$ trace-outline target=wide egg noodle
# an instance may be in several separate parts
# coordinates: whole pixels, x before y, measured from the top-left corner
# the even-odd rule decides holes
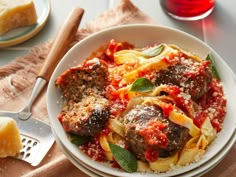
[[[158,160],[154,162],[149,162],[149,165],[152,170],[159,172],[165,172],[169,170],[172,166],[176,165],[176,164],[178,160],[178,153],[176,153],[176,154],[170,157],[164,158],[158,158]]]
[[[116,124],[113,122],[114,123],[112,127],[111,128],[112,131],[110,133],[106,134],[101,134],[99,138],[99,142],[101,146],[101,147],[104,151],[106,158],[108,161],[112,161],[114,160],[112,154],[111,149],[110,151],[109,143],[116,144],[122,147],[123,147],[125,143],[124,142],[124,137],[121,136],[114,131],[118,130],[120,127],[120,125]],[[119,131],[118,132],[119,134]]]
[[[167,45],[170,47],[179,51],[180,51],[185,54],[190,58],[197,61],[197,62],[201,62],[202,60],[202,59],[195,55],[193,55],[193,54],[182,49],[178,46],[173,44],[169,44],[171,45]]]
[[[107,160],[112,161],[113,159],[113,157],[109,146],[107,136],[103,135],[101,135],[99,139],[99,142],[102,149],[103,149]]]
[[[194,137],[200,134],[200,132],[199,128],[195,125],[194,124],[192,119],[182,113],[180,113],[176,111],[171,111],[169,116],[169,120],[170,120],[175,123],[189,129],[189,134],[193,137]]]
[[[137,167],[137,171],[140,172],[151,172],[154,170],[151,169],[149,164],[145,162],[141,162],[143,161],[138,160]]]
[[[195,125],[194,124],[192,119],[187,116],[182,112],[181,113],[179,109],[178,108],[178,112],[176,106],[172,105],[173,109],[174,110],[170,111],[169,116],[168,118],[173,122],[179,125],[189,129],[189,134],[193,137],[194,137],[200,134],[200,129]],[[166,106],[166,105],[170,105],[170,103],[166,103],[157,99],[154,97],[146,97],[148,98],[144,98],[144,100],[143,104],[150,104],[158,106],[162,108]]]
[[[200,149],[196,147],[189,149],[187,148],[183,149],[181,153],[180,154],[177,164],[179,166],[184,166],[189,165],[189,164],[197,161],[200,160],[205,152],[205,150]]]
[[[131,63],[136,63],[136,66],[129,71],[124,73],[122,76],[121,84],[124,85],[130,84],[137,78],[138,74],[138,73],[143,72],[143,73],[153,71],[151,70],[159,71],[163,69],[165,69],[170,66],[170,63],[167,63],[165,59],[166,59],[165,56],[167,56],[171,54],[173,54],[177,55],[179,51],[172,48],[165,44],[163,44],[164,48],[162,52],[158,55],[150,58],[145,56],[145,55],[140,52],[133,50],[125,50],[117,52],[114,54],[115,60],[120,64],[124,64],[120,66],[123,68],[123,72],[125,68],[122,66],[124,66],[131,61]],[[175,61],[171,62],[171,65],[173,65],[180,61],[176,59]],[[128,57],[132,56],[132,58],[131,59]],[[118,69],[119,71],[119,66]]]
[[[209,117],[207,117],[204,122],[202,126],[201,125],[201,130],[202,136],[204,136],[208,142],[209,145],[216,137],[217,132],[216,131],[213,127],[210,121]]]
[[[161,95],[161,91],[162,93],[163,91],[169,94],[171,98],[171,95],[172,94],[171,91],[173,87],[177,87],[178,86],[163,85],[165,84],[161,85],[157,87],[152,91],[151,96],[157,96]],[[195,117],[193,116],[194,112],[194,104],[192,100],[190,99],[188,99],[188,101],[186,105],[185,103],[181,106],[184,106],[186,110],[187,110],[190,117]],[[184,96],[186,100],[186,98],[190,98],[191,97],[189,97],[184,93],[182,92],[179,94],[174,96],[181,97],[183,98]],[[172,99],[176,99],[174,98],[172,98]],[[173,97],[173,94],[172,96]]]
[[[190,163],[200,160],[203,155],[204,154],[207,147],[216,137],[216,131],[212,126],[208,117],[207,117],[201,127],[201,132],[200,136],[191,138],[186,144],[181,153],[180,152],[180,157],[177,164],[182,166],[187,165]]]
[[[116,119],[109,119],[108,124],[108,128],[109,128],[114,132],[121,136],[122,137],[126,136],[123,134],[125,134],[124,131],[124,126],[121,122]]]

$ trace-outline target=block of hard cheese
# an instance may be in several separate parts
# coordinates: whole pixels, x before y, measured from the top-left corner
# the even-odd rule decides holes
[[[11,30],[20,27],[22,27],[34,24],[37,22],[37,15],[36,10],[34,4],[32,0],[0,0],[0,35],[2,35]]]
[[[11,118],[7,117],[0,117],[0,158],[1,158],[9,156],[14,156],[18,153],[19,153],[22,148],[22,144],[20,135],[15,120]]]

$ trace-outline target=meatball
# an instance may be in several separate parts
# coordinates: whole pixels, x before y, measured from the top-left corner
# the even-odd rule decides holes
[[[86,136],[93,136],[100,132],[104,127],[109,117],[110,111],[109,107],[109,103],[107,99],[100,96],[88,96],[83,98],[80,102],[76,103],[72,101],[69,101],[68,103],[63,109],[60,115],[59,114],[59,118],[66,132],[72,133],[77,135]]]
[[[55,82],[55,85],[59,87],[63,93],[64,98],[68,100],[72,100],[76,102],[80,101],[84,96],[93,94],[96,95],[104,95],[107,84],[108,69],[107,64],[103,61],[96,58],[93,58],[95,59],[85,61],[83,64],[69,69],[57,78]]]
[[[189,138],[188,131],[185,127],[183,127],[171,122],[169,119],[164,116],[161,108],[156,106],[144,105],[137,105],[128,112],[124,117],[125,133],[125,137],[127,142],[130,149],[137,157],[139,159],[143,161],[148,161],[145,157],[145,153],[147,149],[152,149],[158,151],[159,157],[168,157],[174,155],[177,151],[181,150]],[[169,142],[163,142],[166,143],[164,147],[162,145],[154,144],[150,143],[151,141],[147,141],[141,133],[140,133],[143,128],[148,128],[148,126],[152,126],[154,122],[158,123],[159,122],[165,126],[161,133],[165,134]],[[152,135],[149,135],[151,140],[153,139]]]
[[[77,67],[71,68],[58,77],[54,84],[60,88],[66,101],[66,105],[63,107],[62,111],[59,116],[59,120],[60,120],[64,128],[67,132],[83,136],[93,136],[100,132],[104,127],[109,117],[110,113],[110,108],[108,99],[105,96],[105,92],[107,84],[107,79],[108,71],[107,64],[103,61],[96,58],[86,61]]]
[[[185,93],[190,94],[192,99],[196,101],[204,95],[208,90],[208,86],[211,81],[212,77],[212,74],[210,70],[207,66],[207,62],[198,62],[194,60],[190,59],[184,59],[179,63],[173,66],[168,67],[166,70],[162,70],[154,74],[154,83],[157,85],[163,84],[167,84],[176,85],[183,88]]]

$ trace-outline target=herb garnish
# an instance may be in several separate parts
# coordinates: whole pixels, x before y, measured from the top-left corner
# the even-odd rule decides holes
[[[90,141],[91,137],[87,136],[82,136],[71,134],[69,134],[69,138],[71,142],[72,143],[78,146],[85,144]]]
[[[136,172],[137,170],[137,160],[136,158],[132,153],[125,149],[117,145],[109,143],[109,146],[113,155],[114,158],[121,167],[126,171],[132,173],[132,172]]]
[[[220,79],[219,75],[215,66],[215,62],[211,54],[208,54],[206,58],[206,60],[210,61],[211,62],[210,67],[212,71],[213,76],[217,79],[220,80]]]
[[[162,51],[164,47],[162,44],[161,45],[155,46],[142,51],[142,53],[149,57],[153,57],[159,55]]]
[[[135,80],[132,85],[129,91],[142,92],[147,92],[151,90],[155,87],[153,83],[149,80],[146,78],[139,78]]]

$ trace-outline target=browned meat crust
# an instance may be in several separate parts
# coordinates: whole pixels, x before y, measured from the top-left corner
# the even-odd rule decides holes
[[[86,61],[83,64],[76,67],[71,68],[66,71],[56,79],[55,84],[56,86],[60,87],[64,97],[68,100],[72,100],[76,102],[81,101],[82,97],[93,94],[96,95],[106,95],[104,94],[107,84],[108,69],[105,62],[96,58],[95,59]]]
[[[178,64],[174,66],[170,66],[167,70],[161,70],[160,72],[156,73],[155,72],[154,81],[157,85],[164,84],[172,85],[176,85],[184,89],[184,92],[190,94],[193,100],[196,101],[204,95],[208,90],[208,86],[212,78],[212,76],[211,72],[207,66],[208,65],[204,62],[198,62],[194,60],[190,59],[184,60],[183,60]]]
[[[77,102],[69,101],[68,103],[63,109],[60,115],[61,117],[61,121],[63,126],[66,131],[71,133],[83,136],[93,136],[100,132],[103,128],[109,117],[109,104],[108,100],[100,96],[88,96],[83,98],[80,102],[76,103]]]
[[[161,108],[156,106],[141,105],[137,105],[136,107],[132,109],[124,116],[124,120],[126,139],[128,143],[128,145],[130,149],[137,157],[143,161],[146,161],[145,156],[145,151],[149,148],[153,149],[158,151],[159,155],[159,157],[168,157],[174,155],[178,151],[182,149],[188,139],[188,129],[187,129],[176,124],[171,122],[168,118],[164,117],[163,113]],[[148,122],[155,120],[153,121],[159,121],[167,125],[167,127],[162,131],[167,135],[168,141],[168,145],[164,148],[147,144],[142,136],[138,133],[139,127],[147,127]]]

